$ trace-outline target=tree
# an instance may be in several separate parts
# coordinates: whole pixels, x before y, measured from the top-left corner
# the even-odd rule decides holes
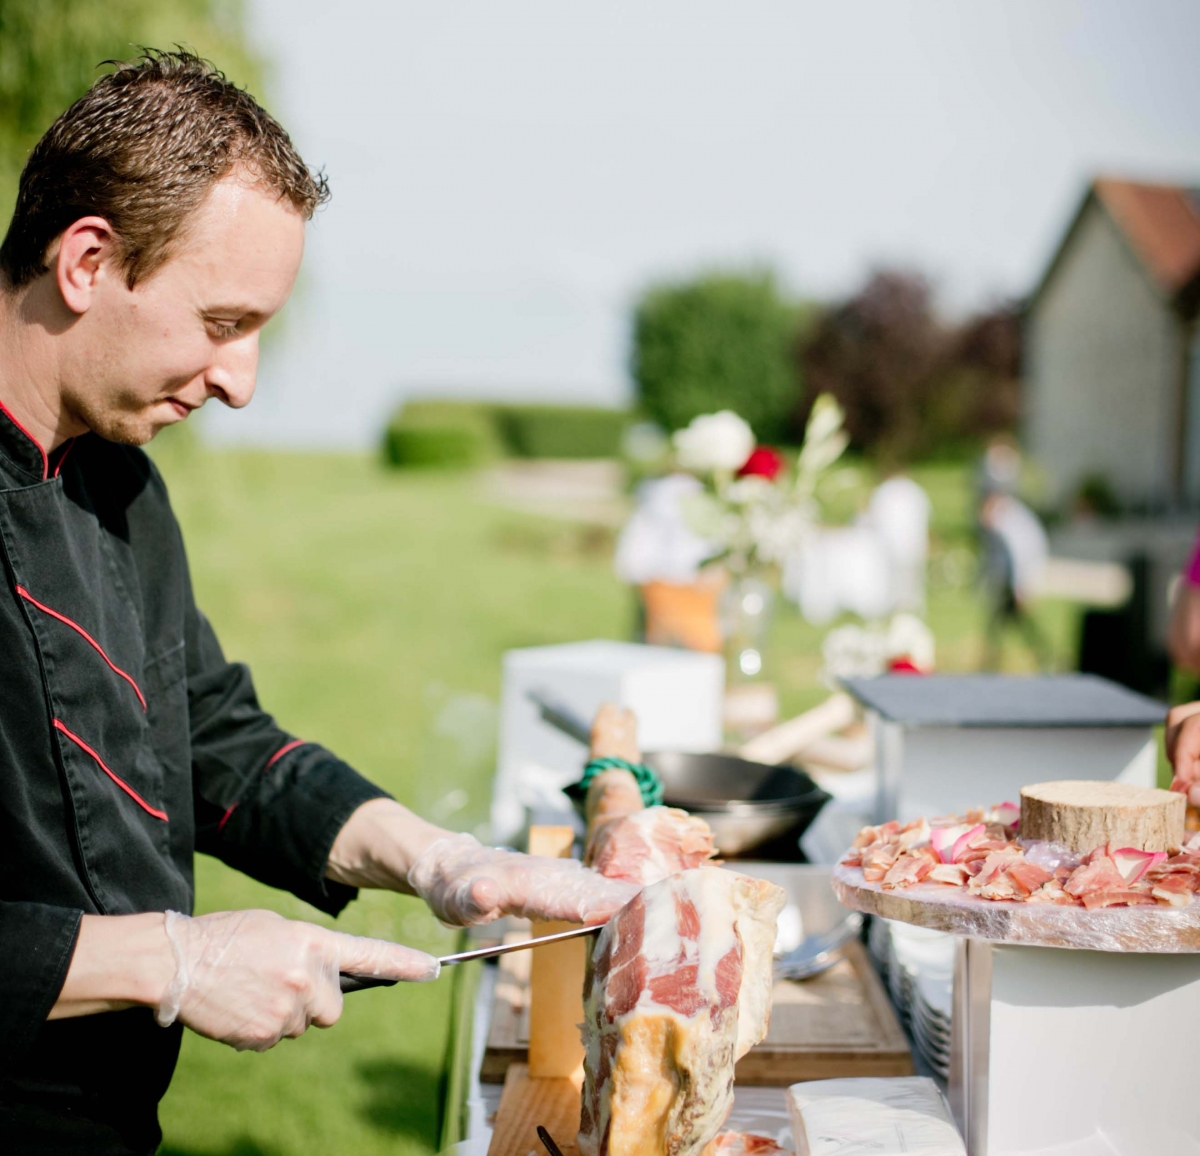
[[[1013,428],[1019,409],[1020,318],[1014,306],[1004,306],[979,314],[958,327],[947,326],[936,314],[928,282],[917,273],[883,270],[872,275],[863,289],[846,301],[828,310],[816,325],[811,339],[798,346],[797,359],[809,388],[794,418],[794,428],[802,428],[812,398],[829,391],[842,405],[853,446],[893,463],[903,463],[916,457],[963,448],[992,433]]]
[[[809,390],[796,420],[801,429],[813,397],[829,392],[837,399],[845,413],[846,429],[856,447],[903,459],[926,449],[926,411],[936,378],[945,361],[948,339],[933,310],[929,285],[920,275],[884,270],[873,275],[858,294],[827,312],[817,325],[811,340],[801,348],[798,359]]]
[[[262,67],[245,42],[242,0],[0,0],[0,228],[5,228],[11,216],[19,175],[30,149],[55,118],[90,86],[101,71],[101,61],[134,57],[143,46],[169,48],[181,43],[211,60],[236,82],[258,88]]]
[[[954,363],[971,384],[972,405],[969,420],[970,432],[980,435],[1014,428],[1019,415],[1021,360],[1021,324],[1019,307],[1014,303],[1007,303],[979,314],[968,321],[955,335]]]
[[[668,429],[679,429],[700,414],[732,408],[748,422],[761,440],[770,441],[784,437],[800,391],[790,353],[796,339],[800,310],[782,297],[770,273],[741,275],[710,274],[689,282],[660,285],[649,290],[637,305],[634,318],[632,370],[644,411]]]

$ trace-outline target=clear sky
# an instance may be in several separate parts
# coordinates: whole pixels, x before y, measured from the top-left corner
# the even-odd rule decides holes
[[[946,309],[958,313],[1032,287],[1092,173],[1200,182],[1200,1],[1182,0],[608,0],[591,4],[546,0],[249,0],[254,38],[274,66],[268,100],[312,164],[326,167],[335,196],[311,229],[303,281],[264,357],[258,398],[244,413],[215,415],[207,429],[218,438],[277,444],[366,445],[375,443],[384,415],[404,395],[510,396],[615,403],[628,398],[627,329],[630,304],[647,281],[711,267],[770,263],[791,292],[825,299],[849,292],[878,264],[919,268],[932,276]]]

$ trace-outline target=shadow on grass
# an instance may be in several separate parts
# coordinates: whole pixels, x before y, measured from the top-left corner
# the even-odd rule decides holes
[[[368,1091],[368,1098],[359,1113],[375,1127],[392,1134],[410,1136],[424,1144],[436,1147],[444,1090],[442,1073],[404,1061],[370,1061],[358,1066],[357,1072]]]
[[[227,1147],[219,1151],[207,1149],[202,1152],[191,1148],[182,1148],[171,1145],[164,1145],[157,1150],[156,1156],[281,1156],[276,1149],[264,1147],[247,1136],[234,1141]]]

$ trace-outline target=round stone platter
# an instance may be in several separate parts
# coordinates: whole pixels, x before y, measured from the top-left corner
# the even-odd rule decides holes
[[[861,912],[954,934],[998,943],[1115,952],[1170,953],[1200,953],[1200,900],[1195,895],[1187,908],[1162,906],[1089,910],[1084,908],[984,900],[945,885],[923,883],[900,890],[884,890],[880,884],[865,881],[860,868],[837,865],[832,872],[833,889],[844,906]]]

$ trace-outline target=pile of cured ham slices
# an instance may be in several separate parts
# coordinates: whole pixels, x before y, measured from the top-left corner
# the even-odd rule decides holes
[[[608,922],[597,940],[584,982],[584,1079],[578,1147],[585,1156],[703,1156],[780,1151],[769,1140],[740,1133],[718,1134],[732,1106],[734,1062],[767,1035],[776,921],[787,897],[776,885],[711,865],[714,838],[705,821],[672,807],[644,807],[636,781],[628,771],[613,768],[593,778],[588,791],[585,862],[607,876],[641,884],[644,890]],[[597,717],[592,740],[593,757],[612,755],[638,761],[632,715],[605,707]]]
[[[1020,810],[1013,804],[1002,804],[987,812],[974,810],[965,816],[917,820],[904,825],[894,821],[862,828],[841,865],[861,868],[865,882],[878,884],[885,890],[899,890],[919,884],[940,884],[959,893],[981,899],[1097,909],[1161,905],[1173,907],[1189,907],[1200,888],[1200,835],[1194,835],[1181,847],[1152,852],[1107,844],[1082,854],[1053,842],[1020,840],[1019,831]]]

